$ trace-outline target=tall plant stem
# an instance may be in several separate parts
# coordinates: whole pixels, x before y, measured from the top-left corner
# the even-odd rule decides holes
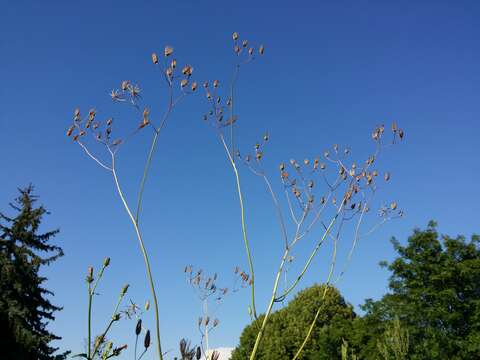
[[[92,304],[92,299],[93,297],[91,288],[91,284],[89,281],[88,288],[88,326],[88,341],[87,358],[90,359],[91,349],[91,324]]]
[[[253,263],[249,244],[246,227],[245,218],[245,211],[244,207],[243,194],[241,188],[240,178],[236,164],[233,158],[234,155],[230,153],[228,147],[222,134],[220,134],[220,138],[232,167],[235,175],[241,213],[241,221],[244,244],[246,250],[247,258],[249,266],[251,283],[251,308],[253,316],[256,320],[257,316],[255,301],[255,279]]]
[[[117,191],[119,195],[131,221],[134,227],[135,231],[140,247],[143,256],[147,274],[149,284],[154,303],[155,322],[156,326],[157,348],[158,355],[160,360],[163,360],[163,356],[161,348],[160,331],[160,323],[159,318],[158,303],[150,264],[149,259],[148,253],[145,246],[138,223],[132,213],[123,193],[116,173],[115,164],[115,157],[112,152],[112,172],[114,179]],[[155,137],[155,143],[157,138]]]
[[[148,155],[143,174],[140,185],[137,202],[137,207],[135,215],[135,223],[139,224],[139,218],[141,209],[141,205],[143,197],[143,194],[147,177],[152,159],[154,154],[158,138],[158,137],[160,133],[159,131],[155,131],[150,150]]]

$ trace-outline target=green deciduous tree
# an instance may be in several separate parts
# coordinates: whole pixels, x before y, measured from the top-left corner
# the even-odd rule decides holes
[[[1,355],[1,359],[40,360],[53,359],[57,360],[64,359],[67,353],[55,355],[57,349],[50,346],[50,342],[60,338],[47,330],[48,321],[54,320],[54,313],[62,308],[53,305],[47,297],[54,294],[44,287],[45,277],[41,276],[39,272],[42,266],[48,265],[63,255],[62,248],[50,244],[50,239],[57,234],[58,230],[49,231],[44,233],[39,232],[42,217],[48,213],[43,206],[35,207],[37,197],[33,195],[33,186],[20,190],[20,196],[10,205],[16,213],[12,218],[0,212],[0,303]]]
[[[334,287],[329,287],[324,298],[325,285],[315,285],[298,293],[292,301],[284,308],[273,313],[271,321],[266,328],[264,339],[258,353],[258,359],[270,359],[274,360],[291,359],[295,354],[304,339],[309,327],[315,316],[320,305],[322,310],[312,334],[300,358],[305,359],[329,359],[340,358],[343,339],[351,331],[352,321],[356,316],[351,305],[347,304],[338,291]],[[245,328],[241,336],[239,345],[232,354],[232,360],[247,359],[254,345],[258,330],[263,319],[263,314],[258,319]]]
[[[368,343],[362,349],[361,358],[375,358],[375,347],[385,330],[385,325],[397,315],[408,331],[410,346],[409,359],[469,359],[480,358],[480,259],[479,236],[474,236],[468,241],[462,236],[455,237],[441,236],[437,232],[435,223],[431,222],[425,230],[415,230],[408,240],[407,246],[402,246],[396,239],[391,240],[399,256],[391,263],[383,263],[392,273],[389,284],[391,292],[377,302],[369,300],[364,306],[367,315],[361,320],[357,343]]]

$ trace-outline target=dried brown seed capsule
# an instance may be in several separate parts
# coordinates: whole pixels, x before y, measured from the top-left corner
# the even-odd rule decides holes
[[[390,204],[390,208],[393,210],[396,210],[397,206],[397,204],[395,201]]]
[[[304,163],[305,165],[309,165],[309,159],[304,159]]]
[[[326,167],[325,163],[321,163],[320,166],[320,167],[323,171]]]
[[[327,158],[329,157],[329,152],[327,151],[324,152],[324,157]]]
[[[319,163],[319,159],[317,157],[314,161],[314,169],[316,170],[318,167]]]
[[[68,136],[66,137],[70,137],[72,134],[75,128],[76,127],[72,125],[67,131],[66,135]]]
[[[124,91],[126,91],[127,90],[130,83],[129,81],[122,81],[121,85],[121,89]]]
[[[122,140],[120,139],[115,139],[112,143],[113,146],[116,146],[121,144],[122,142]]]
[[[254,52],[254,49],[253,48],[249,48],[248,52],[250,56],[252,56]]]
[[[321,204],[324,204],[326,200],[325,201],[325,197],[322,196],[320,200]]]
[[[77,141],[79,136],[77,135],[76,134],[73,138],[72,137],[73,141]]]
[[[256,158],[257,160],[261,160],[263,155],[263,153],[259,151],[256,153]]]
[[[283,163],[281,163],[279,167],[280,171],[284,171],[285,167],[285,164]]]
[[[388,172],[386,172],[384,176],[385,181],[388,181],[390,178],[390,173]]]
[[[187,76],[190,76],[192,74],[193,70],[193,69],[190,65],[187,65],[182,69],[182,73]]]
[[[262,55],[264,54],[264,51],[265,49],[263,45],[260,45],[259,50],[259,54]]]
[[[150,307],[150,302],[147,300],[145,304],[145,310],[148,311]]]
[[[234,41],[238,40],[239,35],[237,34],[239,33],[235,32],[232,34],[232,37]]]
[[[152,61],[154,64],[158,64],[158,57],[156,53],[152,53],[151,56]]]
[[[234,50],[237,54],[239,54],[241,50],[241,48],[237,45],[235,45]]]
[[[80,131],[79,136],[84,136],[85,135],[85,131],[81,130],[83,131]]]
[[[78,118],[80,115],[80,109],[78,108],[76,108],[74,112],[74,118]]]
[[[177,60],[175,59],[174,58],[171,62],[170,68],[171,67],[173,69],[175,69],[177,64]]]
[[[214,319],[213,326],[214,327],[218,326],[219,324],[219,320],[218,319]]]
[[[111,126],[113,122],[113,119],[112,118],[108,118],[106,122],[107,126]]]
[[[180,84],[182,88],[186,86],[188,84],[188,80],[184,79],[182,80],[181,80]]]
[[[403,139],[404,135],[404,133],[403,129],[399,129],[398,132],[400,139]]]
[[[219,81],[218,80],[214,80],[213,83],[214,88],[217,88],[219,84]]]
[[[263,139],[265,142],[269,140],[269,136],[268,133],[265,133]]]
[[[314,181],[312,180],[311,179],[308,183],[308,187],[311,188],[315,187],[314,186]]]
[[[395,132],[396,132],[398,128],[397,129],[397,125],[395,121],[394,121],[391,126],[392,131]]]
[[[142,327],[142,320],[140,319],[138,319],[135,330],[135,335],[137,336],[141,333]]]
[[[248,46],[248,40],[243,40],[242,43],[242,45],[244,48]]]
[[[89,266],[87,270],[87,276],[86,281],[89,283],[93,282],[94,278],[93,277],[93,271],[94,271],[92,266]]]
[[[198,85],[196,84],[198,83],[194,82],[191,84],[191,90],[194,91],[196,90]]]
[[[144,347],[147,349],[150,345],[150,330],[147,330],[144,341]]]
[[[210,321],[210,319],[208,315],[205,319],[205,324],[207,327],[209,323]]]
[[[281,177],[284,179],[288,179],[289,174],[287,174],[289,173],[284,171],[281,173]]]
[[[171,55],[172,54],[173,54],[174,49],[172,47],[168,46],[166,46],[164,50],[164,56],[167,57]]]

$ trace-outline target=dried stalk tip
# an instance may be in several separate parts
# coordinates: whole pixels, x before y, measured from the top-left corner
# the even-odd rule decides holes
[[[92,283],[94,279],[93,276],[93,272],[94,270],[92,266],[89,266],[87,272],[87,276],[86,280],[88,283]]]
[[[168,46],[166,46],[164,50],[164,56],[167,57],[173,54],[174,49],[172,47]]]
[[[237,34],[239,33],[235,32],[232,34],[232,37],[234,41],[238,40],[239,35]]]

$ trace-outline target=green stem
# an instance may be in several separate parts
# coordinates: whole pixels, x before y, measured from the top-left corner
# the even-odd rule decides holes
[[[156,147],[157,141],[159,135],[159,131],[155,131],[150,150],[147,159],[145,166],[144,171],[139,190],[137,203],[137,207],[135,215],[135,221],[138,225],[139,219],[139,217],[141,209],[141,204],[142,202],[144,189],[148,173],[153,156]]]
[[[244,203],[239,174],[233,156],[230,152],[223,136],[220,133],[220,138],[228,157],[234,172],[236,180],[237,190],[240,205],[241,215],[241,221],[244,244],[246,250],[247,258],[249,266],[251,283],[251,306],[254,319],[257,319],[257,315],[255,301],[255,278],[252,258],[246,228]]]
[[[88,288],[88,299],[89,297],[88,304],[88,341],[87,358],[90,359],[92,358],[90,356],[91,352],[91,323],[92,303],[92,297],[93,297],[91,289],[91,284],[89,281]]]
[[[156,326],[157,348],[158,355],[160,360],[163,360],[163,356],[161,348],[160,331],[160,326],[158,304],[151,268],[148,255],[138,224],[133,215],[122,191],[119,182],[116,172],[115,165],[115,158],[112,152],[112,172],[117,190],[126,211],[134,227],[135,231],[140,247],[143,257],[147,273],[147,276],[154,304],[155,322]]]

